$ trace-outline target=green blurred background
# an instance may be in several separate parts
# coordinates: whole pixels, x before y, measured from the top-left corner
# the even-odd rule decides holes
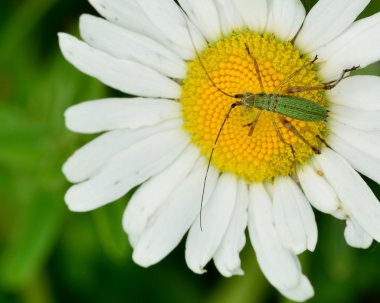
[[[80,73],[64,60],[57,46],[57,31],[63,31],[77,34],[78,18],[81,13],[96,13],[85,0],[1,0],[0,5],[0,209],[0,302],[215,302],[219,303],[270,302],[287,302],[266,281],[258,268],[253,251],[248,243],[241,255],[246,276],[227,279],[220,276],[210,263],[207,274],[200,276],[192,273],[185,265],[183,243],[167,258],[159,264],[147,269],[140,268],[132,262],[130,246],[121,226],[122,211],[127,203],[128,197],[89,213],[69,213],[63,201],[64,194],[69,185],[61,173],[61,166],[69,155],[86,142],[90,141],[92,137],[70,133],[64,128],[63,114],[66,108],[72,104],[82,101],[120,94],[107,88],[95,80]],[[311,302],[380,302],[380,247],[377,243],[367,250],[352,249],[345,244],[343,236],[344,223],[318,213],[319,242],[315,253],[301,255],[304,271],[309,276],[317,293]],[[380,11],[380,0],[373,0],[360,17],[367,16]],[[380,65],[376,63],[363,72],[380,75]],[[367,179],[376,194],[380,197],[380,187]],[[316,1],[304,1],[308,11]]]

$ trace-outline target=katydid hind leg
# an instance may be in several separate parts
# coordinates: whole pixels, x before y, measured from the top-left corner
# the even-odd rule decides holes
[[[319,154],[321,153],[319,147],[318,148],[312,145],[297,129],[293,126],[291,122],[287,120],[284,116],[279,116],[279,119],[280,121],[286,129],[288,129],[294,135],[302,141],[308,146],[310,147],[315,154]]]
[[[337,86],[346,76],[349,72],[356,70],[360,68],[360,66],[353,66],[352,68],[346,69],[343,70],[340,77],[336,80],[316,86],[296,86],[288,88],[285,92],[290,94],[293,93],[316,90],[330,90]]]
[[[293,158],[293,162],[294,170],[296,167],[296,158],[295,151],[293,147],[290,143],[286,142],[280,131],[274,116],[272,116],[272,123],[278,137],[282,143],[286,146],[288,146],[291,150]]]

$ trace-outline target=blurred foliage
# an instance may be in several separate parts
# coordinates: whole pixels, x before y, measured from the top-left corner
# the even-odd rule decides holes
[[[0,302],[202,302],[219,303],[286,302],[268,284],[259,271],[252,248],[248,244],[242,254],[245,277],[222,278],[210,263],[208,274],[201,276],[195,275],[185,266],[183,244],[161,263],[148,269],[139,268],[131,261],[131,250],[121,226],[121,216],[129,197],[89,213],[69,213],[63,201],[64,194],[69,185],[61,173],[61,165],[72,152],[92,138],[71,133],[64,128],[63,113],[70,104],[116,94],[97,81],[80,73],[67,63],[59,52],[56,33],[60,31],[77,33],[78,16],[83,12],[97,14],[85,0],[2,0],[0,7],[0,138]],[[316,296],[310,302],[380,302],[380,291],[378,286],[380,251],[378,244],[365,251],[353,249],[346,245],[343,238],[343,222],[318,214],[319,241],[316,253],[302,255],[303,265],[316,290]],[[370,15],[380,10],[380,2],[373,0],[361,17]],[[379,63],[367,68],[365,72],[380,75]],[[380,198],[380,187],[368,179],[374,191]],[[307,11],[314,5],[315,0],[304,0]]]

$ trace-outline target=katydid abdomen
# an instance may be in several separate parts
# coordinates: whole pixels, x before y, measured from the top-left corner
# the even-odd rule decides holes
[[[245,93],[242,98],[241,101],[246,107],[259,109],[273,112],[292,118],[299,120],[304,121],[316,122],[325,120],[327,118],[328,112],[324,107],[313,101],[300,97],[286,95],[268,94],[263,93],[257,94]]]

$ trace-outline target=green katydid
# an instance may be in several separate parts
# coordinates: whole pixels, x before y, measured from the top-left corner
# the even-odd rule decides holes
[[[314,153],[319,154],[321,149],[312,145],[292,124],[286,117],[302,121],[311,122],[321,122],[326,120],[328,116],[328,110],[312,100],[292,95],[294,93],[315,90],[331,90],[341,81],[345,78],[346,74],[361,67],[359,66],[354,66],[348,69],[344,69],[341,75],[337,80],[316,86],[295,86],[286,89],[283,94],[277,94],[276,92],[293,78],[301,71],[308,66],[312,65],[318,59],[318,55],[311,61],[295,71],[284,80],[270,93],[265,93],[262,81],[259,66],[257,61],[250,51],[247,45],[245,45],[248,54],[252,59],[260,87],[261,92],[257,93],[248,92],[232,95],[219,88],[213,81],[202,62],[198,52],[196,51],[197,57],[209,80],[218,91],[227,96],[239,100],[231,104],[231,105],[221,125],[212,148],[209,159],[203,184],[201,203],[201,210],[202,210],[206,184],[208,174],[214,151],[225,124],[234,108],[238,106],[242,106],[247,109],[254,108],[259,110],[254,120],[243,127],[249,126],[250,128],[248,135],[252,137],[256,125],[262,112],[267,111],[278,114],[279,120],[283,126],[312,149]],[[294,156],[294,151],[292,145],[286,142],[280,132],[274,117],[272,117],[272,122],[278,136],[282,143],[290,147]],[[202,230],[202,221],[201,216],[202,212],[200,212],[200,226]],[[319,136],[318,139],[324,142]]]
[[[267,111],[278,114],[279,122],[294,135],[311,148],[315,154],[320,154],[320,148],[312,145],[292,124],[287,118],[308,122],[321,122],[326,120],[328,116],[328,110],[312,100],[292,95],[294,93],[315,90],[331,90],[343,80],[348,73],[361,67],[355,66],[343,70],[340,77],[336,80],[316,86],[296,86],[288,88],[282,94],[276,93],[300,72],[317,61],[318,56],[308,63],[293,72],[286,78],[270,93],[265,92],[260,72],[259,65],[255,57],[251,53],[247,44],[245,46],[248,55],[252,60],[259,84],[260,88],[260,93],[245,92],[241,94],[232,95],[224,91],[216,85],[205,67],[193,40],[192,35],[187,22],[187,14],[181,9],[186,21],[187,30],[198,60],[207,77],[213,86],[221,93],[227,96],[238,100],[231,104],[220,127],[212,148],[208,162],[203,185],[200,210],[200,227],[202,231],[202,213],[203,203],[207,178],[213,155],[216,146],[223,129],[233,109],[239,106],[249,109],[254,108],[259,110],[254,120],[250,123],[242,126],[244,127],[249,126],[250,128],[248,136],[252,136],[256,125],[262,112]],[[288,146],[291,150],[295,159],[295,153],[291,144],[285,141],[273,116],[272,117],[272,123],[277,135],[282,143]],[[326,144],[323,139],[317,136],[320,141]]]

